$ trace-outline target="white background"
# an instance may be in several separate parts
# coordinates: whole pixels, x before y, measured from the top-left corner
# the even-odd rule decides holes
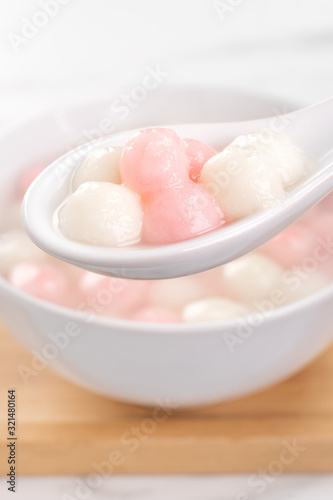
[[[261,92],[309,103],[330,96],[333,82],[332,60],[333,44],[333,8],[331,0],[225,0],[224,4],[238,4],[223,15],[217,15],[216,0],[59,0],[68,4],[59,7],[58,13],[41,27],[27,43],[19,43],[17,52],[11,39],[15,35],[19,35],[26,24],[23,17],[31,21],[41,10],[39,3],[48,0],[0,0],[1,9],[0,22],[0,110],[4,118],[16,118],[17,114],[30,113],[65,96],[76,96],[104,90],[126,83],[135,83],[141,80],[147,64],[160,64],[169,74],[168,81],[206,81],[234,87],[254,89]]]
[[[159,65],[168,74],[167,83],[186,82],[212,82],[234,88],[252,90],[300,104],[310,104],[331,96],[333,87],[333,0],[228,0],[217,2],[205,0],[63,0],[52,18],[40,16],[42,0],[0,0],[0,121],[5,125],[57,103],[106,91],[125,84],[134,85],[142,80],[147,66]],[[249,487],[246,476],[178,477],[115,477],[105,481],[100,489],[92,492],[89,499],[110,499],[131,498],[142,499],[245,500],[256,498],[267,500],[326,500],[333,498],[333,476],[325,475],[282,476],[268,485],[264,492],[259,494]],[[74,495],[76,478],[19,478],[16,500],[65,499],[64,493]],[[23,40],[14,37],[20,36],[28,20],[46,24],[30,32],[32,38]],[[0,498],[7,498],[5,480],[0,480]]]

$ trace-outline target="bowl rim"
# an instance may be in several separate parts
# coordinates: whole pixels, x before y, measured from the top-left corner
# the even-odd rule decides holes
[[[323,301],[331,296],[333,299],[333,283],[328,285],[314,293],[301,299],[295,301],[275,308],[266,313],[260,312],[256,312],[232,319],[221,321],[189,322],[174,322],[170,323],[148,322],[144,322],[122,318],[114,318],[100,315],[96,313],[92,319],[88,321],[86,312],[49,302],[31,295],[16,288],[0,275],[0,289],[2,288],[15,299],[29,304],[35,308],[43,309],[52,313],[60,315],[73,321],[78,321],[102,327],[107,327],[122,330],[131,330],[142,333],[175,334],[199,334],[207,335],[208,331],[212,333],[225,332],[229,330],[234,331],[242,323],[252,324],[251,319],[255,319],[259,315],[261,319],[257,327],[254,323],[253,328],[261,327],[265,323],[270,323],[298,313],[305,309],[318,305]]]
[[[7,122],[1,124],[0,133],[0,141],[20,128],[49,115],[55,113],[71,112],[96,103],[101,103],[114,97],[116,92],[126,92],[126,90],[131,90],[136,83],[132,81],[132,84],[122,85],[118,85],[114,87],[109,91],[104,91],[100,93],[93,92],[87,93],[85,97],[80,96],[78,97],[73,96],[63,97],[60,103],[51,105],[32,114]],[[211,92],[227,92],[238,95],[255,98],[269,102],[270,100],[273,107],[280,105],[288,108],[288,112],[295,111],[304,107],[306,103],[293,101],[268,93],[258,92],[254,89],[246,90],[242,87],[230,86],[222,86],[216,83],[192,82],[193,83],[183,82],[173,82],[162,84],[161,89],[166,91],[173,90],[188,91],[189,87],[195,90],[201,90],[205,89]]]
[[[167,334],[199,334],[216,333],[229,330],[233,331],[243,320],[251,325],[251,318],[255,318],[259,314],[262,318],[260,325],[274,321],[297,313],[309,306],[315,306],[326,299],[333,295],[333,282],[306,297],[284,305],[278,306],[266,313],[256,312],[232,319],[221,321],[208,321],[195,323],[175,322],[170,323],[144,322],[122,318],[114,318],[95,314],[93,319],[88,321],[85,312],[59,305],[40,299],[18,289],[6,281],[4,277],[0,276],[0,289],[11,296],[15,300],[19,300],[32,306],[70,319],[97,325],[103,327],[116,328],[120,330],[131,330],[142,333]],[[73,112],[88,106],[108,100],[118,90],[124,91],[132,87],[128,85],[114,87],[111,91],[100,94],[93,93],[83,98],[71,98],[62,101],[60,105],[54,105],[17,121],[11,122],[4,126],[0,132],[0,142],[23,127],[56,113]],[[252,90],[248,91],[244,89],[205,83],[193,84],[177,82],[163,85],[163,89],[179,89],[184,91],[190,87],[194,89],[207,89],[215,91],[237,93],[247,96],[267,100],[272,100],[272,105],[276,105],[278,102],[297,110],[302,104],[293,103],[273,95],[260,93]]]

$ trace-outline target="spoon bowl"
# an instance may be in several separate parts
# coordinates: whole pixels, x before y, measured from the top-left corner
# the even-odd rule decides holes
[[[132,279],[159,279],[179,277],[205,271],[238,258],[254,250],[281,232],[298,219],[330,192],[333,188],[333,141],[331,135],[333,124],[333,98],[321,103],[283,116],[244,122],[191,124],[170,126],[181,137],[191,137],[205,142],[220,150],[239,135],[254,132],[260,129],[268,129],[286,134],[292,141],[306,153],[313,167],[308,178],[287,194],[285,201],[279,206],[258,212],[239,221],[206,234],[182,242],[160,246],[99,247],[73,241],[61,235],[53,221],[55,211],[67,195],[71,176],[74,169],[90,151],[97,147],[121,146],[134,131],[108,136],[81,146],[61,157],[53,163],[36,179],[27,192],[22,207],[23,223],[28,234],[34,243],[53,256],[83,268],[107,275]]]

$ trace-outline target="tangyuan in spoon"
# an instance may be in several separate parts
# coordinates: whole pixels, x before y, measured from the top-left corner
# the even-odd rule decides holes
[[[245,122],[177,125],[170,128],[145,129],[106,137],[75,149],[58,159],[39,175],[26,194],[22,209],[24,225],[31,239],[41,248],[52,255],[86,269],[113,276],[136,279],[157,279],[177,277],[204,271],[231,261],[257,248],[289,226],[333,189],[332,151],[333,99],[330,100],[285,116],[277,126],[275,118]]]

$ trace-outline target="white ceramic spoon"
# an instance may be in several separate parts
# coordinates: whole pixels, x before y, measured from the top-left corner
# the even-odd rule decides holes
[[[113,276],[137,279],[159,279],[177,277],[204,271],[231,261],[257,248],[292,224],[333,189],[333,98],[321,103],[284,116],[245,122],[197,124],[170,126],[182,137],[192,137],[206,142],[219,150],[230,142],[238,135],[266,128],[287,134],[294,143],[303,149],[314,165],[313,172],[308,178],[289,193],[286,200],[281,206],[260,212],[230,225],[187,241],[163,246],[132,246],[117,248],[95,247],[64,238],[53,225],[52,221],[55,210],[67,195],[71,176],[76,165],[80,163],[89,151],[100,146],[122,145],[128,136],[129,132],[106,137],[67,153],[52,164],[38,177],[29,189],[23,202],[22,213],[25,229],[32,240],[45,251],[61,259],[86,269]]]

